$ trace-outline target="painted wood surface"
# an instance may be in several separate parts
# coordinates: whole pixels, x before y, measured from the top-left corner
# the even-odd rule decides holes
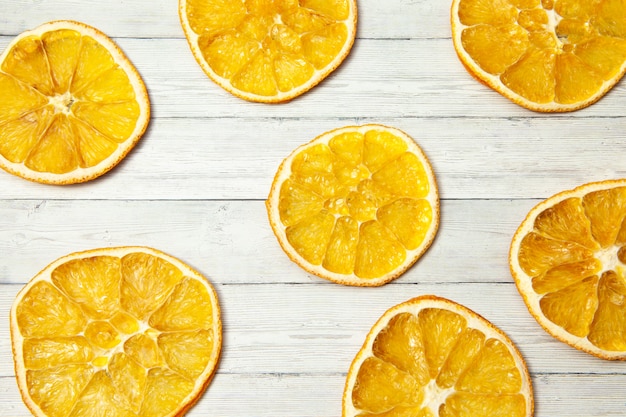
[[[98,180],[77,186],[57,187],[38,185],[0,171],[0,416],[30,416],[20,398],[14,376],[7,315],[18,289],[48,263],[70,252],[105,246],[142,245],[155,247],[181,259],[206,275],[215,284],[224,314],[224,350],[215,380],[188,416],[305,416],[328,417],[341,415],[341,399],[346,373],[369,328],[387,308],[420,294],[435,294],[456,300],[492,321],[510,336],[522,352],[532,374],[537,417],[623,416],[625,407],[626,363],[600,360],[566,346],[546,334],[528,313],[509,273],[507,259],[509,240],[528,211],[544,197],[589,181],[626,177],[624,140],[626,89],[623,81],[595,105],[575,113],[548,115],[526,111],[472,79],[457,59],[449,34],[449,2],[444,0],[359,0],[359,29],[354,49],[341,67],[315,89],[284,105],[247,103],[226,93],[203,74],[190,52],[179,23],[176,1],[151,2],[146,0],[98,2],[71,0],[12,0],[0,5],[0,51],[19,33],[53,19],[76,19],[97,27],[113,38],[137,67],[149,89],[153,114],[149,129],[136,148],[117,168]],[[284,256],[268,224],[264,204],[277,166],[295,147],[332,128],[361,123],[381,123],[403,129],[418,142],[432,162],[441,194],[441,227],[434,243],[424,257],[401,278],[381,288],[354,288],[338,286],[305,273]]]

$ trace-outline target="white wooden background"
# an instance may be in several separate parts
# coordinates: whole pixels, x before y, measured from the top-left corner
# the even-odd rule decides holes
[[[347,61],[323,83],[287,105],[252,104],[231,96],[209,80],[192,57],[178,20],[177,1],[125,0],[2,0],[0,4],[0,51],[17,34],[52,19],[77,19],[100,29],[115,40],[139,70],[150,92],[153,116],[147,133],[127,158],[111,172],[97,180],[77,186],[43,186],[0,172],[0,416],[28,417],[15,384],[7,316],[16,292],[38,271],[62,255],[95,247],[142,244],[168,252],[203,272],[216,286],[225,320],[223,352],[215,379],[189,416],[267,417],[339,417],[345,375],[369,328],[387,308],[420,294],[434,294],[456,300],[492,321],[514,340],[528,363],[535,392],[536,416],[594,417],[626,415],[626,363],[600,360],[568,347],[548,336],[530,316],[512,281],[507,262],[509,240],[529,209],[545,197],[588,181],[626,177],[625,120],[626,84],[620,82],[606,97],[589,108],[574,113],[549,115],[524,110],[474,80],[457,60],[450,37],[448,0],[359,0],[358,37]],[[268,225],[264,204],[276,167],[293,148],[332,128],[361,123],[384,123],[404,130],[417,140],[432,162],[441,192],[441,225],[434,244],[422,259],[400,279],[379,288],[345,288],[306,274],[284,256]]]

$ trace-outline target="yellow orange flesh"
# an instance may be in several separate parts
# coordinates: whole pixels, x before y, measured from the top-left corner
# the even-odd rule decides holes
[[[23,33],[14,39],[0,57],[0,167],[23,178],[43,183],[66,184],[81,182],[95,178],[110,170],[129,152],[145,131],[150,117],[150,105],[144,84],[136,70],[117,46],[107,36],[95,29],[81,23],[68,21],[55,21]]]
[[[280,166],[274,180],[266,205],[271,226],[282,247],[291,259],[305,269],[323,278],[347,285],[381,285],[397,277],[414,263],[431,244],[439,225],[439,200],[435,178],[426,156],[413,140],[397,129],[379,125],[347,126],[328,132],[295,150]]]
[[[563,192],[549,198],[532,209],[518,229],[511,244],[510,253],[510,267],[517,286],[531,313],[546,330],[558,339],[581,350],[606,359],[626,359],[626,273],[626,179],[585,184],[575,189]]]
[[[462,62],[471,74],[503,95],[520,105],[535,111],[554,112],[572,111],[588,106],[602,97],[620,80],[626,71],[626,4],[619,0],[453,0],[451,12],[452,33],[455,48]]]
[[[221,348],[221,328],[220,309],[215,291],[207,280],[182,262],[154,249],[139,247],[119,247],[93,250],[69,255],[52,263],[32,279],[18,294],[11,309],[11,334],[18,385],[25,403],[36,417],[101,416],[180,416],[198,399],[207,386],[216,368]]]
[[[179,9],[180,20],[192,52],[201,67],[212,80],[232,94],[248,100],[262,102],[281,102],[289,100],[305,92],[320,82],[339,66],[349,53],[356,35],[357,6],[354,0],[180,0]]]
[[[433,296],[422,296],[400,304],[388,310],[370,330],[363,345],[350,366],[343,396],[343,417],[403,416],[434,417],[532,417],[534,403],[531,382],[524,360],[507,336],[482,317],[462,306],[449,300]]]

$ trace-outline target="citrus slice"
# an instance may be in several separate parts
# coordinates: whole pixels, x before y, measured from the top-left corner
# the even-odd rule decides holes
[[[193,55],[205,73],[220,86],[234,95],[247,100],[261,102],[284,102],[302,94],[318,84],[340,65],[347,56],[354,42],[356,33],[357,11],[356,0],[179,0],[179,14],[182,26]]]
[[[370,124],[359,126],[349,126],[327,132],[295,150],[282,162],[275,176],[266,204],[270,224],[282,248],[292,260],[306,270],[320,277],[342,284],[360,286],[379,286],[396,278],[417,261],[432,243],[439,224],[439,198],[434,174],[427,158],[421,149],[410,137],[400,130],[386,126]]]
[[[386,311],[370,330],[363,345],[350,366],[343,395],[343,417],[388,417],[395,416],[436,417],[529,417],[533,415],[534,404],[532,387],[526,364],[518,350],[504,333],[478,314],[450,300],[434,296],[421,296],[397,305]]]
[[[10,328],[18,386],[25,403],[36,417],[99,416],[120,417],[138,416],[143,417],[180,416],[196,402],[209,383],[215,371],[221,349],[221,327],[220,310],[215,290],[205,278],[181,261],[154,249],[142,247],[115,247],[70,254],[57,260],[38,273],[17,295],[10,313]]]
[[[54,21],[22,33],[11,42],[0,57],[0,167],[11,173],[32,181],[54,184],[67,184],[83,182],[100,176],[118,164],[135,145],[146,129],[150,116],[150,104],[145,86],[138,72],[119,48],[104,33],[82,23],[70,21]]]
[[[583,351],[604,359],[626,360],[626,180],[609,180],[581,185],[574,189],[561,192],[536,205],[528,214],[515,233],[510,248],[509,264],[518,289],[531,313],[543,328],[557,339]]]
[[[572,111],[591,105],[607,93],[622,77],[626,71],[626,3],[619,0],[452,0],[451,21],[453,42],[458,56],[468,71],[478,79],[514,102],[529,109],[544,112],[559,112]]]

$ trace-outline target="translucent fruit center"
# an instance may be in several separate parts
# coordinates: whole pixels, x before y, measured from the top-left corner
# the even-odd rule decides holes
[[[594,257],[598,260],[602,268],[597,274],[601,275],[606,272],[613,271],[620,271],[626,265],[622,259],[624,252],[625,247],[616,246],[612,246],[607,248],[602,248],[598,250],[594,253]]]
[[[423,387],[424,395],[424,407],[429,409],[434,415],[438,415],[438,411],[445,403],[447,398],[455,391],[453,387],[444,388],[446,387],[441,387],[437,384],[436,380],[431,380]]]
[[[58,94],[49,98],[50,103],[55,107],[55,112],[59,113],[63,113],[67,115],[71,114],[71,107],[75,100],[75,98],[71,96],[70,92],[67,92],[63,94]]]

